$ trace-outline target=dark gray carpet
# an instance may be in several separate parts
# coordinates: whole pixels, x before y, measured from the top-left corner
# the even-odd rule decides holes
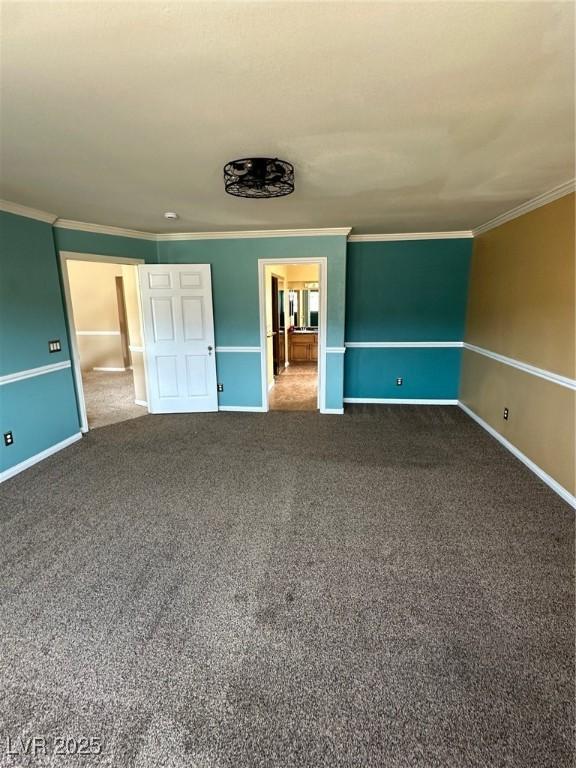
[[[0,735],[46,737],[51,751],[54,736],[100,737],[104,751],[96,757],[8,757],[2,744],[1,766],[81,766],[203,768],[282,767],[479,767],[558,768],[572,764],[574,670],[573,511],[457,408],[354,407],[343,417],[291,413],[148,416],[97,430],[77,444],[8,482],[1,488]]]

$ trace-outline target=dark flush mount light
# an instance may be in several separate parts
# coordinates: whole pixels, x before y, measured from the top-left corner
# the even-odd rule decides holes
[[[231,161],[224,166],[224,174],[225,191],[229,194],[240,197],[249,198],[269,198],[285,196],[291,194],[294,190],[294,168],[292,164],[276,158],[262,158],[248,158]]]

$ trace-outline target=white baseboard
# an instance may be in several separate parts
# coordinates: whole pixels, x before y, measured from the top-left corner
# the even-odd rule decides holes
[[[67,447],[82,438],[82,433],[78,432],[62,441],[39,453],[0,473],[0,483],[27,469],[53,454]]]
[[[480,417],[466,405],[458,400],[459,407],[525,465],[564,500],[576,510],[576,497],[572,494],[547,473],[524,454],[515,446]]]
[[[264,412],[267,410],[260,406],[219,406],[218,411],[242,412]]]
[[[458,405],[460,401],[452,399],[411,399],[389,398],[344,398],[342,402],[352,404],[380,404],[425,405]]]
[[[137,399],[133,402],[137,405],[145,407],[148,407],[148,402],[143,400],[137,400]]]
[[[106,372],[126,372],[127,369],[124,367],[93,367],[92,369],[93,371]]]
[[[342,415],[344,412],[344,408],[325,408],[320,410],[320,413],[323,414]]]

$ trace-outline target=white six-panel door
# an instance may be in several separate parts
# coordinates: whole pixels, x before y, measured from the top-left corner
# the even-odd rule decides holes
[[[210,264],[193,265],[139,265],[139,276],[148,385],[148,404],[150,413],[164,413],[210,411],[218,410],[213,314]]]

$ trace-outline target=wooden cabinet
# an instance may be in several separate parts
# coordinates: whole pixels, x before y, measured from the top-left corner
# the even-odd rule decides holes
[[[309,362],[318,360],[318,335],[315,333],[291,333],[289,336],[289,362]]]

